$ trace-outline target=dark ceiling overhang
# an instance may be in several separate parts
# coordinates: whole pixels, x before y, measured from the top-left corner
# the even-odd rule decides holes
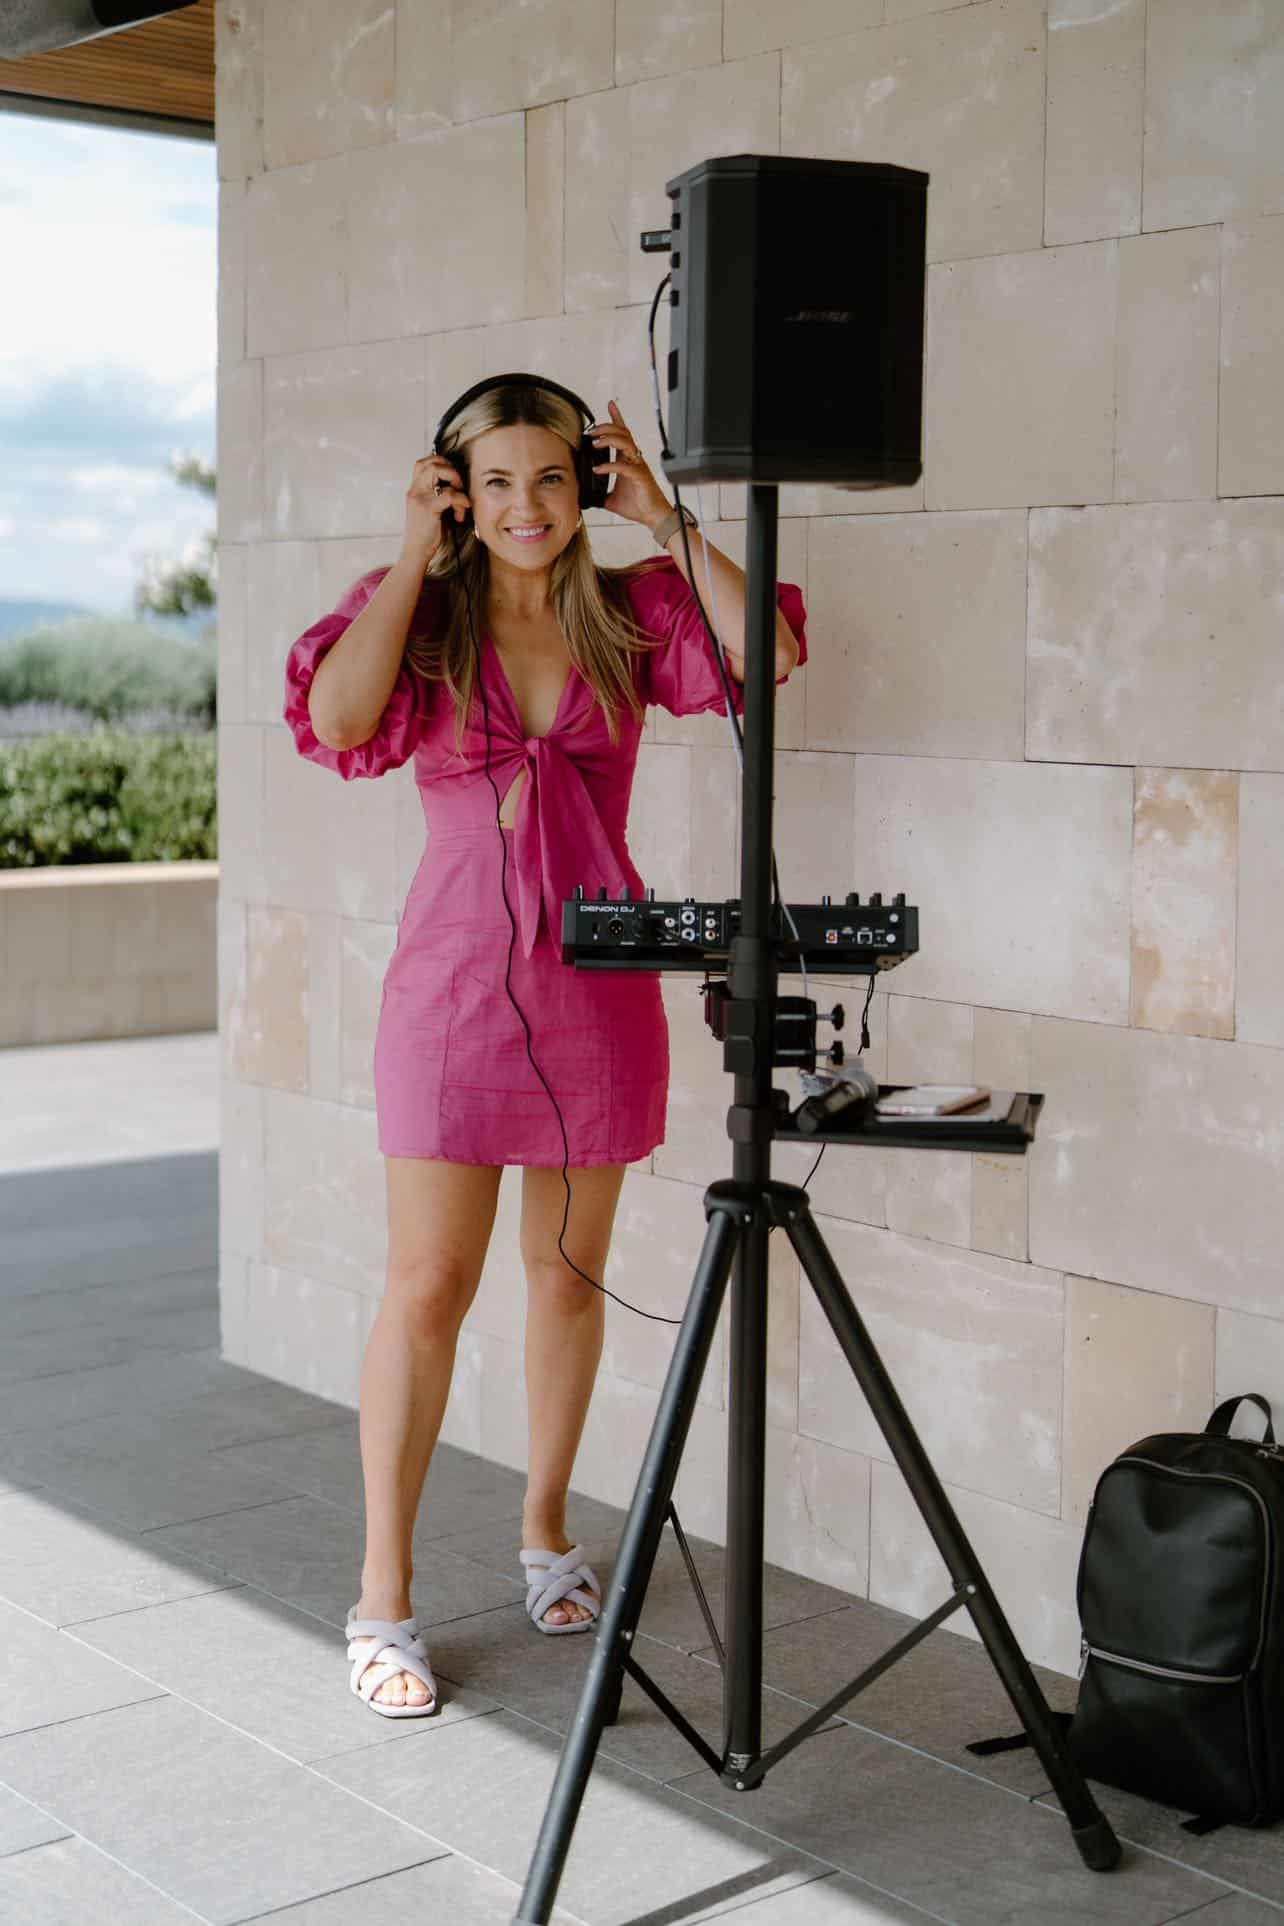
[[[141,131],[214,139],[214,0],[193,0],[192,4],[131,25],[101,27],[69,44],[15,58],[0,58],[0,111],[83,120]],[[70,0],[65,14],[73,33],[77,14],[92,20],[90,5]],[[92,9],[98,19],[118,18],[125,9],[112,10],[104,1]],[[0,3],[0,27],[5,17]]]

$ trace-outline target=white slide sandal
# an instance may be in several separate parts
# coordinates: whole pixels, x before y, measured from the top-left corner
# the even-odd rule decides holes
[[[436,1684],[414,1615],[400,1622],[354,1617],[355,1606],[344,1628],[349,1641],[347,1655],[353,1662],[349,1688],[383,1717],[421,1717],[435,1714],[439,1709]],[[373,1697],[384,1682],[405,1670],[420,1678],[431,1696],[422,1704],[391,1704]],[[373,1637],[376,1644],[356,1647],[354,1640]]]
[[[544,1549],[523,1549],[518,1553],[528,1581],[526,1610],[539,1631],[549,1635],[575,1634],[591,1631],[601,1612],[600,1586],[593,1569],[586,1563],[584,1547],[576,1545],[563,1555]],[[587,1609],[591,1617],[560,1624],[548,1624],[542,1615],[567,1598]]]

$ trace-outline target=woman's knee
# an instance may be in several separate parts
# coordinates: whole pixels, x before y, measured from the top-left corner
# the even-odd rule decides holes
[[[586,1278],[559,1257],[525,1259],[529,1300],[554,1316],[577,1319],[600,1314],[605,1298]],[[596,1274],[588,1265],[583,1265],[590,1278]]]
[[[477,1276],[458,1265],[437,1261],[389,1268],[383,1300],[384,1308],[405,1322],[411,1335],[429,1341],[454,1340],[474,1298],[479,1280]]]

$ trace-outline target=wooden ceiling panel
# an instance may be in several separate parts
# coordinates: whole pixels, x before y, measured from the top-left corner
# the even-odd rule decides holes
[[[198,123],[212,129],[215,116],[215,33],[214,0],[196,0],[196,4],[125,29],[46,53],[0,61],[0,93]]]

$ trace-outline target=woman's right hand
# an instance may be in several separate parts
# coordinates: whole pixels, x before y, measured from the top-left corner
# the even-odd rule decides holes
[[[406,497],[406,515],[402,554],[414,556],[425,564],[432,559],[444,537],[444,520],[453,510],[457,524],[463,521],[471,506],[458,469],[442,457],[431,455],[417,459]]]

